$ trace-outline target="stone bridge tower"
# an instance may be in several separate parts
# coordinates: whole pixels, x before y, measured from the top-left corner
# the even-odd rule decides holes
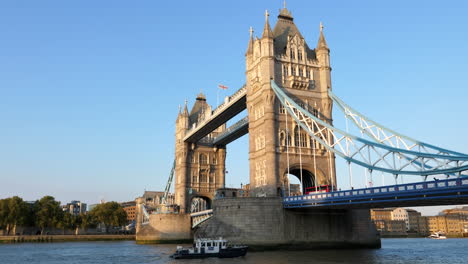
[[[255,196],[275,196],[280,195],[282,190],[288,192],[288,173],[302,179],[303,188],[312,187],[316,185],[336,185],[334,154],[328,151],[297,126],[291,117],[286,117],[284,109],[276,98],[270,83],[271,78],[303,107],[325,121],[332,123],[332,103],[327,94],[331,86],[329,50],[323,34],[321,24],[318,44],[314,50],[309,47],[294,23],[292,15],[285,7],[281,11],[273,31],[270,27],[268,19],[269,13],[265,12],[265,23],[261,38],[254,38],[252,28],[250,34],[246,57],[247,108],[249,116],[249,154],[251,194]]]
[[[190,206],[193,198],[203,198],[209,208],[214,197],[216,189],[224,187],[225,181],[225,161],[226,153],[225,146],[220,146],[214,147],[209,143],[204,144],[204,139],[197,143],[186,143],[183,139],[187,132],[198,123],[201,122],[211,114],[211,107],[207,103],[204,95],[201,92],[197,97],[194,105],[189,113],[186,102],[183,110],[179,112],[176,123],[176,144],[175,155],[176,159],[175,172],[175,203],[180,206],[180,213],[190,213]],[[218,133],[225,130],[225,124],[207,136],[208,138],[214,136]]]

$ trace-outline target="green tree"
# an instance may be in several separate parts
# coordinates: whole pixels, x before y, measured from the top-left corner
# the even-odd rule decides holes
[[[24,225],[29,222],[31,217],[30,212],[30,207],[27,203],[23,201],[23,199],[17,196],[9,198],[0,200],[0,228],[5,228],[8,236],[13,229],[13,235],[16,231],[16,227],[19,225]]]
[[[107,234],[109,232],[109,228],[113,226],[116,227],[125,225],[127,222],[127,215],[125,211],[119,203],[115,202],[109,202],[98,205],[91,210],[90,214],[96,221],[105,225]]]
[[[83,213],[79,215],[79,219],[77,222],[80,228],[84,229],[84,231],[87,231],[88,228],[93,228],[97,226],[97,223],[94,217],[89,213]]]
[[[64,212],[61,218],[58,222],[57,225],[58,228],[62,229],[63,234],[65,234],[65,230],[70,229],[75,229],[77,228],[77,219],[78,217],[69,213],[70,212]],[[75,231],[76,234],[76,229]]]
[[[41,229],[41,236],[46,228],[55,227],[60,227],[60,222],[63,218],[63,212],[60,206],[60,202],[56,201],[54,197],[50,196],[45,196],[35,203],[35,221],[36,225]]]

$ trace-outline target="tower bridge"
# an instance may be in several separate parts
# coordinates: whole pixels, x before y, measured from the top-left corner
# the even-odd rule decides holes
[[[468,180],[464,178],[468,169],[468,155],[434,146],[400,134],[379,124],[349,106],[332,92],[330,53],[321,24],[317,43],[314,49],[309,46],[296,26],[291,12],[285,7],[280,12],[275,26],[271,30],[268,11],[261,37],[254,37],[252,28],[246,51],[246,83],[214,110],[208,105],[205,96],[199,93],[190,112],[187,103],[177,116],[174,168],[168,183],[167,193],[174,177],[176,213],[148,215],[142,213],[137,230],[137,240],[154,240],[163,241],[188,238],[193,234],[191,227],[198,226],[195,235],[225,236],[235,241],[259,245],[278,245],[304,243],[313,247],[362,246],[379,247],[380,240],[369,218],[369,208],[468,203]],[[250,197],[215,199],[215,190],[225,187],[225,164],[227,145],[245,134],[249,136]],[[421,176],[421,182],[341,191],[336,180],[335,160],[336,156],[345,159],[351,175],[351,164],[363,167],[372,179],[372,173],[379,172],[395,179],[402,175]],[[348,121],[362,133],[358,136],[332,125],[332,112],[334,104],[345,115],[348,129]],[[300,196],[290,196],[290,176],[300,179]],[[228,128],[225,123],[246,109],[249,114]],[[192,204],[201,200],[210,208],[200,212],[194,212]],[[427,176],[447,177],[436,182],[426,182]],[[319,186],[328,186],[330,192],[320,193]],[[145,205],[140,202],[139,206],[143,213]]]

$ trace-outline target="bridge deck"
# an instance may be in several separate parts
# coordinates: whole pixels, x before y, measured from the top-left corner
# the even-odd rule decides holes
[[[338,209],[343,208],[373,208],[396,207],[422,206],[468,204],[468,178],[451,179],[387,186],[322,193],[311,193],[307,195],[287,197],[283,200],[284,208],[334,208]]]

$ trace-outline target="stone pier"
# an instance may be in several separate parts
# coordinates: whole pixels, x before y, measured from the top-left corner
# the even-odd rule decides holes
[[[278,248],[295,249],[326,248],[380,248],[381,244],[379,235],[370,220],[369,210],[331,210],[303,209],[297,210],[283,209],[281,198],[272,197],[264,198],[250,198],[228,198],[214,201],[214,214],[212,218],[201,225],[195,232],[195,237],[223,237],[234,243],[243,243],[257,249],[274,249]]]

